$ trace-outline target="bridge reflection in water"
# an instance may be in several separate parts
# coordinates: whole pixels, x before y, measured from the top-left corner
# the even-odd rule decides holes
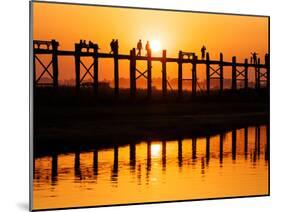
[[[106,149],[95,149],[91,152],[79,152],[64,154],[54,154],[48,156],[35,159],[34,189],[34,207],[38,209],[46,207],[53,208],[61,207],[84,206],[137,202],[191,199],[251,195],[264,195],[268,193],[268,176],[269,140],[267,135],[269,130],[267,126],[258,126],[234,130],[216,135],[189,139],[180,138],[175,141],[149,141],[121,146],[116,145],[112,148]]]

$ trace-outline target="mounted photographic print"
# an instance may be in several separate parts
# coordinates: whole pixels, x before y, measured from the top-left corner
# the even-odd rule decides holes
[[[166,202],[175,201],[202,200],[218,198],[269,196],[269,73],[270,69],[269,50],[269,17],[247,15],[153,9],[43,2],[31,2],[30,79],[31,132],[30,136],[31,174],[31,210],[39,210]]]

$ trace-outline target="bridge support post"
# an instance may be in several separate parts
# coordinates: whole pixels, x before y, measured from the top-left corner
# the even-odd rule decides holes
[[[261,74],[260,73],[260,58],[258,58],[257,65],[257,89],[260,89],[261,82],[260,79]]]
[[[224,54],[220,53],[220,64],[219,62],[220,70],[220,92],[222,93],[224,88],[224,84],[223,86],[224,81],[223,68],[223,55]]]
[[[98,93],[99,82],[98,81],[99,70],[98,57],[98,47],[94,48],[94,94],[97,95]]]
[[[130,52],[130,96],[133,98],[135,98],[136,94],[136,51],[134,47]]]
[[[182,62],[183,58],[182,51],[179,51],[178,60],[178,97],[181,98],[182,98]]]
[[[234,55],[232,58],[232,89],[234,92],[237,88],[236,72],[236,58]]]
[[[195,56],[193,57],[192,66],[192,95],[194,96],[196,95],[197,81],[197,64],[196,66],[197,62],[197,56]]]
[[[166,50],[163,50],[162,55],[162,93],[163,97],[166,97],[167,93],[167,79],[166,64]]]
[[[117,49],[113,52],[114,54],[114,93],[115,97],[118,97],[119,95],[119,66],[118,62],[119,64],[118,56],[119,52],[118,54],[118,48],[115,48]]]
[[[53,75],[53,85],[54,89],[58,90],[58,55],[57,53],[58,49],[58,45],[59,45],[57,41],[53,40],[51,41],[52,49],[52,59]]]
[[[75,44],[75,71],[76,87],[76,91],[79,92],[80,90],[80,61],[81,45],[79,44]]]
[[[245,90],[248,90],[248,59],[245,59],[244,65],[245,71],[244,70],[245,79],[244,86]]]
[[[147,52],[147,97],[150,98],[152,93],[152,77],[151,70],[152,72],[151,56],[151,49],[148,49]]]
[[[210,61],[209,63],[210,59],[209,52],[207,52],[206,55],[206,91],[209,96],[210,93]]]

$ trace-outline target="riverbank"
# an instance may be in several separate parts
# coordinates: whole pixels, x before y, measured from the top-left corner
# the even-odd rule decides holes
[[[243,104],[227,103],[222,104],[210,103],[208,104],[193,104],[187,105],[183,104],[161,105],[118,106],[74,107],[40,107],[35,113],[34,143],[35,155],[49,154],[55,151],[62,152],[73,151],[77,149],[102,148],[103,147],[124,144],[146,140],[169,140],[199,136],[213,135],[234,129],[249,126],[255,126],[269,123],[269,115],[266,104],[248,103]]]

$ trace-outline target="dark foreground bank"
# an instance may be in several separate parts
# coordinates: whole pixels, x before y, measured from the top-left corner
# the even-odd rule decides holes
[[[191,98],[182,100],[174,99],[171,95],[170,99],[153,99],[149,101],[143,98],[133,100],[129,99],[113,99],[108,95],[94,97],[86,92],[76,96],[72,90],[66,89],[55,93],[47,89],[44,89],[35,91],[34,102],[34,148],[35,156],[50,154],[54,152],[67,152],[71,151],[119,145],[146,140],[170,140],[184,138],[197,137],[222,133],[226,131],[242,127],[269,124],[269,96],[267,90],[261,90],[258,92],[251,90],[246,92],[242,91],[238,91],[234,93],[227,91],[223,94],[215,93],[209,96],[201,95]]]
[[[229,130],[250,126],[255,126],[269,123],[268,122],[269,117],[267,112],[256,112],[238,113],[234,111],[230,114],[223,113],[217,114],[200,114],[158,115],[160,114],[148,115],[141,114],[133,116],[122,115],[95,117],[91,110],[87,109],[81,111],[80,115],[74,113],[73,109],[62,110],[56,110],[60,118],[49,117],[45,119],[37,120],[34,133],[34,143],[35,155],[43,155],[50,154],[54,152],[67,152],[71,151],[95,148],[109,147],[110,146],[142,141],[143,140],[170,140],[184,138],[197,137],[222,133]]]

